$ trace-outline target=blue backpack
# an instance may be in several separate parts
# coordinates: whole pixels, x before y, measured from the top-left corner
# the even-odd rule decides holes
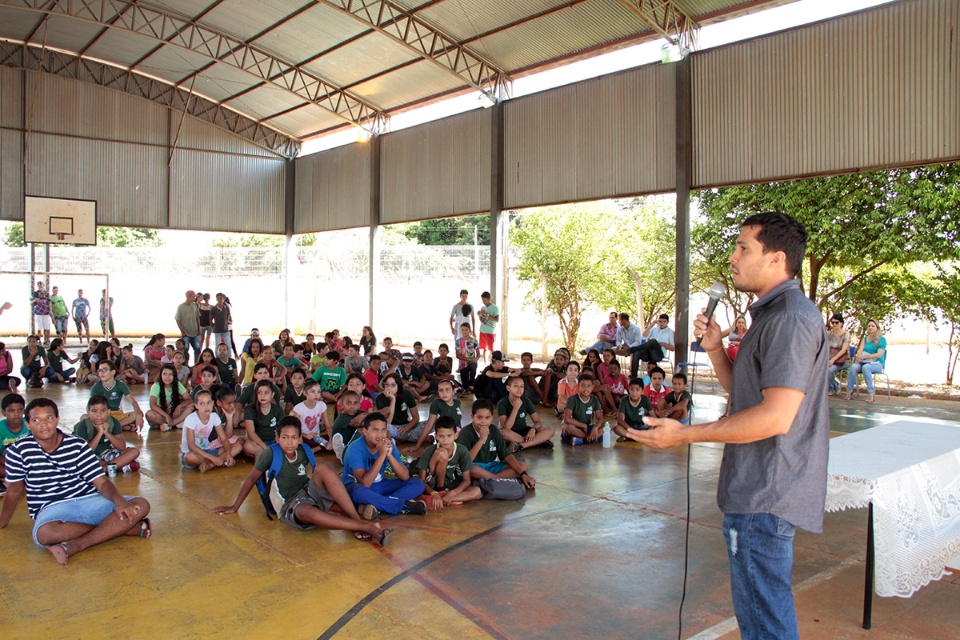
[[[278,474],[283,462],[285,456],[279,444],[275,442],[268,445],[273,453],[273,459],[270,467],[258,480],[256,486],[267,515],[269,520],[273,520],[272,515],[277,515],[270,498],[270,493],[273,482]],[[316,461],[314,453],[308,445],[300,444],[312,468],[316,469]]]

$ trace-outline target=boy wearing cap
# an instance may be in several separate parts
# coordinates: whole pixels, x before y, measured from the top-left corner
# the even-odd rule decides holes
[[[491,364],[483,370],[475,386],[475,394],[479,397],[485,397],[495,404],[508,395],[506,386],[507,378],[513,373],[506,366],[504,357],[501,351],[494,351],[491,355]]]
[[[553,360],[545,368],[541,377],[541,405],[547,407],[552,406],[557,400],[557,390],[560,380],[564,378],[566,374],[566,367],[569,361],[569,352],[564,348],[560,348],[556,352]]]
[[[241,352],[249,354],[250,350],[250,345],[254,339],[260,340],[260,333],[257,328],[253,328],[250,333],[250,337],[244,342]]]

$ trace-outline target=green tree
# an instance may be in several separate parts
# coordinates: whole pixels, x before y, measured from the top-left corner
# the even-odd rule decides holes
[[[929,322],[946,322],[949,327],[948,350],[946,369],[946,384],[952,385],[960,353],[960,272],[956,266],[948,266],[936,265],[936,277],[931,280],[923,283],[920,289],[921,293],[918,314]]]
[[[774,210],[787,212],[797,217],[806,227],[810,236],[803,272],[807,294],[821,309],[850,304],[853,298],[848,289],[856,290],[860,304],[881,307],[886,291],[866,286],[869,282],[886,277],[874,273],[885,268],[906,266],[914,262],[953,259],[960,253],[960,163],[899,170],[883,171],[707,190],[700,193],[701,220],[692,231],[692,246],[697,255],[697,269],[704,277],[727,282],[733,307],[743,309],[745,298],[732,290],[727,261],[744,218],[753,213]]]
[[[511,234],[511,243],[520,250],[518,277],[534,284],[527,300],[542,313],[544,285],[547,311],[557,317],[564,335],[564,343],[571,351],[577,347],[582,314],[594,306],[628,312],[639,319],[651,317],[672,308],[675,294],[674,260],[675,244],[672,219],[668,212],[669,203],[638,199],[623,201],[605,201],[564,205],[528,210],[518,216]],[[638,288],[627,267],[637,275],[643,308],[638,310]]]
[[[98,246],[117,247],[153,247],[163,245],[163,240],[156,229],[125,227],[98,226],[97,231]],[[23,222],[14,222],[8,226],[4,235],[3,242],[7,247],[25,247]]]
[[[409,238],[417,240],[420,244],[445,246],[456,245],[474,245],[475,241],[474,235],[476,234],[476,244],[481,245],[488,245],[490,241],[490,214],[471,215],[428,220],[407,225],[403,229],[403,233]]]

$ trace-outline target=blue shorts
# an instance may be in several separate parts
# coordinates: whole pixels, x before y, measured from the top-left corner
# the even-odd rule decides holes
[[[91,495],[48,504],[37,515],[32,533],[34,543],[41,548],[47,548],[38,541],[37,534],[40,527],[51,522],[75,522],[94,526],[98,525],[107,517],[115,511],[116,505],[98,493]],[[123,496],[129,501],[136,496]]]
[[[196,469],[199,465],[195,466],[191,466],[185,462],[185,457],[186,453],[181,452],[180,458],[182,466],[187,469]],[[215,449],[203,450],[204,452],[213,456],[219,456],[221,451],[220,447]]]
[[[496,474],[507,468],[507,466],[504,462],[497,460],[485,463],[481,462],[474,462],[473,464],[486,470],[493,474]]]

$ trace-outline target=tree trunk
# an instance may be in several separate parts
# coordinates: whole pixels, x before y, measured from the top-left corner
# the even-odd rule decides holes
[[[537,271],[541,282],[541,356],[546,358],[548,354],[547,333],[548,302],[546,278],[541,272]]]
[[[946,384],[952,386],[955,371],[958,359],[960,356],[960,350],[956,349],[957,343],[955,340],[957,336],[957,324],[951,321],[951,330],[948,342],[948,356],[947,361]]]
[[[633,268],[628,265],[626,269],[633,280],[635,285],[637,307],[636,316],[639,320],[638,324],[645,326],[647,321],[644,313],[642,284],[640,278]]]

